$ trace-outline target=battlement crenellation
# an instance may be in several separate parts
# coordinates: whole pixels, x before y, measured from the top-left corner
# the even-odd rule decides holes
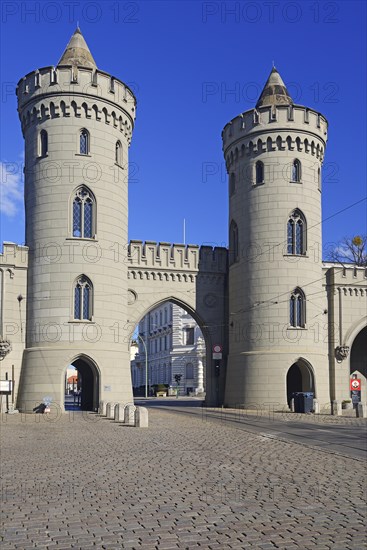
[[[225,273],[227,268],[227,249],[223,247],[200,246],[193,244],[189,245],[163,242],[131,240],[128,249],[128,266],[135,267],[158,269],[166,269],[182,271],[205,271]]]
[[[52,118],[73,116],[91,118],[92,116],[96,119],[115,126],[125,133],[130,139],[136,115],[136,99],[131,89],[120,80],[103,71],[80,67],[62,66],[55,67],[51,66],[36,70],[28,74],[18,82],[16,91],[18,99],[18,109],[23,131],[30,125],[46,118]]]
[[[4,241],[3,244],[3,250],[0,254],[0,267],[26,268],[28,267],[28,247],[16,244],[16,243]]]
[[[268,105],[246,111],[235,117],[225,126],[222,132],[223,144],[224,151],[232,144],[236,141],[246,136],[253,139],[259,134],[268,133],[277,133],[281,131],[287,132],[304,129],[305,133],[312,133],[326,144],[328,124],[327,119],[319,112],[304,106],[298,105]]]

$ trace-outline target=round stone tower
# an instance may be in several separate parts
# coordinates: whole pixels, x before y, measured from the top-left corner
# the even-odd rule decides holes
[[[329,402],[329,380],[327,360],[327,335],[326,293],[323,289],[321,247],[321,170],[327,137],[327,120],[319,113],[306,107],[294,104],[277,70],[273,68],[255,108],[241,114],[227,124],[222,132],[224,153],[229,179],[229,350],[226,384],[225,404],[232,406],[262,407],[271,403],[276,407],[290,406],[292,394],[296,392],[313,392],[320,403]]]
[[[79,28],[73,35],[57,66],[43,68],[27,74],[17,86],[18,109],[25,141],[25,187],[26,243],[29,249],[26,344],[23,362],[18,404],[21,410],[32,410],[47,395],[63,410],[66,367],[72,364],[78,369],[82,409],[96,410],[100,400],[115,401],[132,401],[127,322],[127,270],[126,257],[128,214],[128,152],[134,124],[136,100],[130,89],[118,79],[98,69]]]

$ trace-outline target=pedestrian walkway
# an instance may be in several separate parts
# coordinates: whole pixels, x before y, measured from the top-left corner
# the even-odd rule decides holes
[[[235,429],[223,423],[206,422],[199,417],[191,417],[151,408],[149,429],[145,430],[124,426],[91,413],[70,411],[61,415],[2,415],[1,435],[3,550],[27,550],[32,548],[56,550],[79,549],[118,549],[161,550],[202,548],[208,550],[243,549],[361,550],[367,547],[364,526],[366,517],[365,489],[366,483],[364,462],[289,442],[282,441]]]

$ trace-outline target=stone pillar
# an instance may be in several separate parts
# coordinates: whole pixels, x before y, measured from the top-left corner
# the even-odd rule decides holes
[[[108,402],[106,408],[106,415],[108,419],[114,419],[115,413],[115,409],[114,411],[116,404],[115,402]]]
[[[99,408],[98,411],[100,415],[105,416],[106,416],[106,409],[107,403],[105,401],[101,401],[99,404]]]
[[[115,407],[114,414],[114,418],[115,422],[124,422],[125,420],[124,413],[125,415],[125,408],[126,404],[124,403],[117,403]]]
[[[136,409],[135,405],[131,404],[129,404],[125,406],[124,413],[124,422],[126,425],[133,426],[135,425],[135,413]]]
[[[340,402],[335,400],[331,402],[331,411],[332,415],[338,416],[342,416],[342,406]]]
[[[367,416],[367,407],[366,403],[358,403],[356,409],[356,416],[359,418],[366,418]]]
[[[135,411],[135,426],[137,427],[144,428],[148,428],[148,412],[147,408],[143,407],[137,407]]]
[[[319,414],[320,412],[320,407],[319,403],[317,399],[313,399],[313,410],[315,414]]]

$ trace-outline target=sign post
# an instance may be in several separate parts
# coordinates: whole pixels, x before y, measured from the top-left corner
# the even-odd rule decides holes
[[[221,360],[222,358],[222,346],[219,344],[215,344],[212,349],[213,353],[213,360]]]
[[[361,402],[361,379],[356,378],[352,378],[350,381],[350,387],[351,397],[353,405],[357,406],[358,403]]]

